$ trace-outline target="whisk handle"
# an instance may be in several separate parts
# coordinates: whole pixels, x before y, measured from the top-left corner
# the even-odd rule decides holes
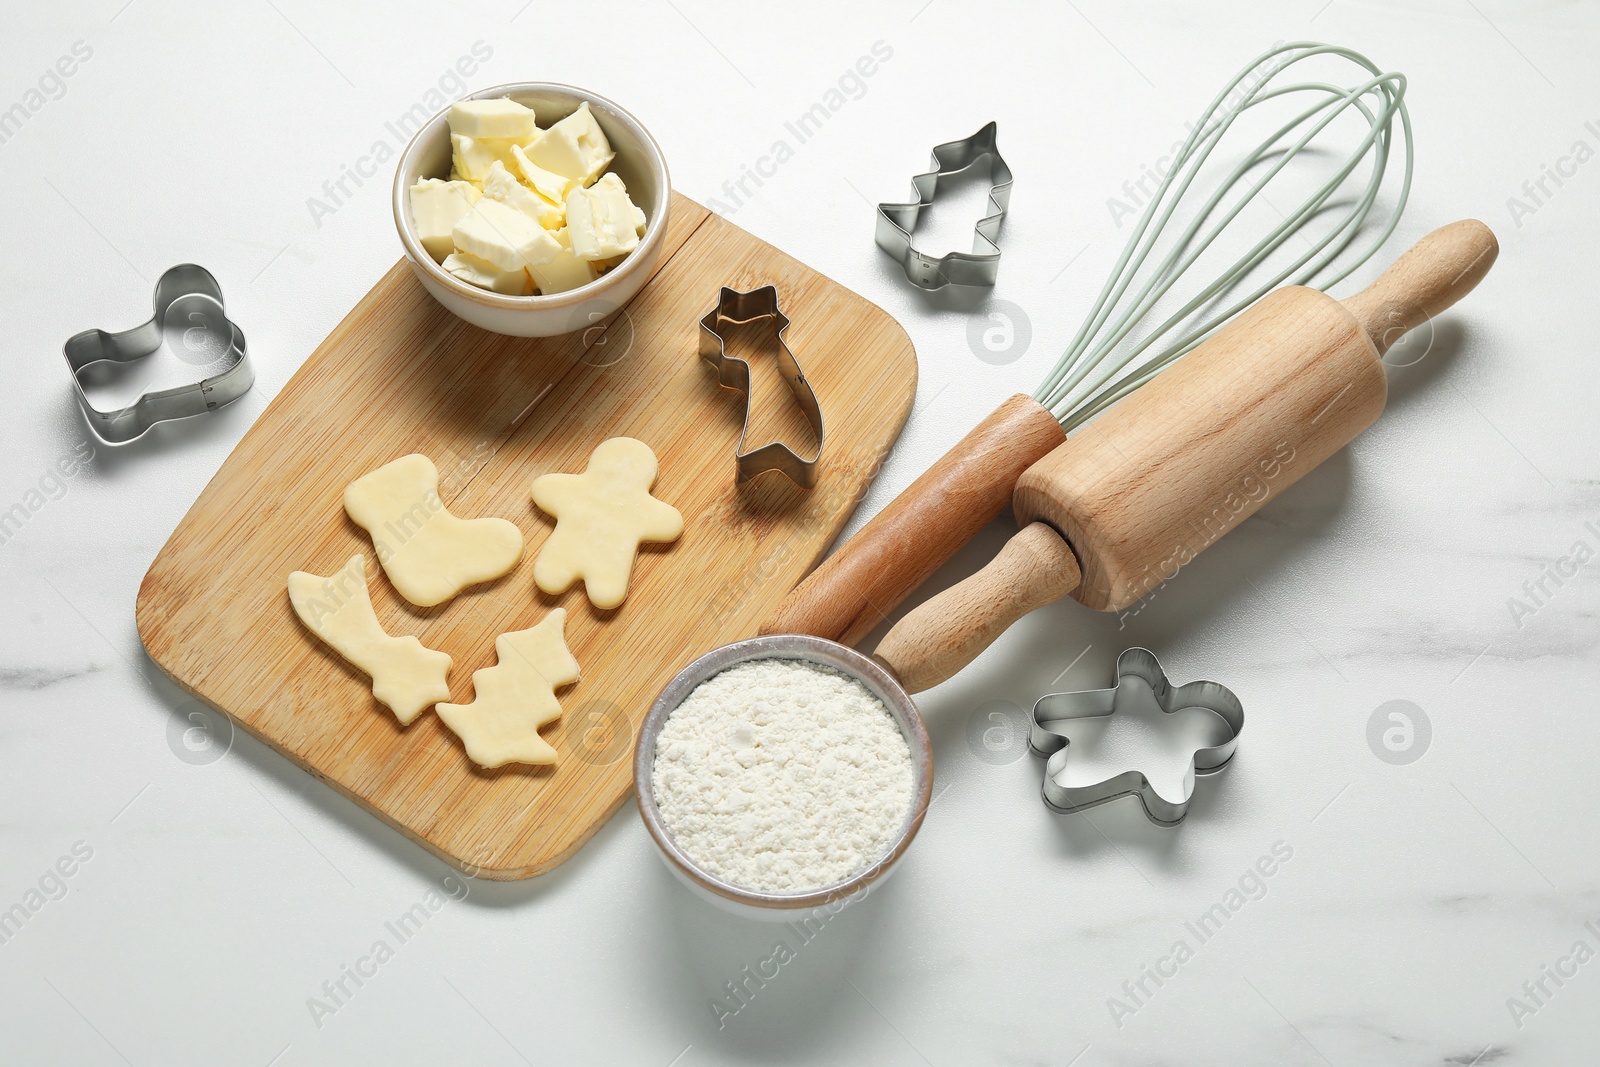
[[[1080,575],[1077,559],[1065,540],[1046,523],[1036,522],[1024,526],[983,569],[926,601],[903,617],[889,632],[873,653],[910,693],[921,692],[950,678],[979,654],[1019,617],[1065,596],[1078,586]]]
[[[1355,316],[1381,356],[1402,336],[1450,307],[1478,284],[1495,262],[1499,243],[1486,224],[1474,219],[1463,219],[1430,232],[1397,260],[1373,283],[1342,303]]]
[[[1029,397],[1018,393],[1003,403],[796,587],[761,628],[761,633],[805,633],[854,645],[1008,505],[1019,474],[1064,441],[1065,433],[1050,411]]]

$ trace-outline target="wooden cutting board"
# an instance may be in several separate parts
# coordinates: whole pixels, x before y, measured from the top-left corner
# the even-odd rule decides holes
[[[652,279],[621,315],[580,333],[544,340],[488,334],[453,317],[427,295],[403,261],[388,272],[292,377],[228,458],[156,558],[140,587],[136,624],[148,654],[179,685],[441,857],[483,878],[521,879],[545,872],[569,857],[630,794],[632,739],[652,700],[674,672],[712,647],[748,636],[830,546],[897,437],[916,393],[917,367],[910,338],[883,310],[691,201],[676,195],[665,249]],[[566,637],[583,671],[580,682],[559,692],[565,714],[543,733],[560,755],[554,767],[479,768],[431,712],[404,729],[370,694],[369,680],[309,635],[288,605],[285,577],[296,568],[329,575],[357,551],[368,556],[372,599],[382,626],[452,655],[452,701],[471,701],[473,670],[493,665],[496,635],[533,625],[557,605],[568,609]],[[687,529],[679,542],[642,551],[626,603],[610,612],[593,609],[579,585],[554,598],[534,588],[531,564],[553,524],[530,503],[529,484],[540,473],[582,470],[595,445],[619,434],[643,439],[657,452],[662,470],[654,493],[682,511]],[[429,455],[441,472],[441,496],[454,514],[510,518],[525,533],[525,558],[510,574],[428,610],[401,601],[375,566],[371,543],[342,512],[343,487],[362,474],[411,451]],[[770,473],[736,488],[734,454],[745,403],[697,356],[697,324],[725,284],[743,290],[774,283],[792,324],[785,335],[818,394],[827,429],[819,482],[809,493]],[[804,421],[762,345],[753,345],[752,445],[776,437],[804,446]]]

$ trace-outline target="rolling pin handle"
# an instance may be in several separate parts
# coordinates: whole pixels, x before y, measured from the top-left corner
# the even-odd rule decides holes
[[[793,590],[761,628],[762,634],[803,633],[853,644],[865,636],[928,577],[1009,505],[1018,475],[1065,440],[1064,430],[1049,409],[1020,393],[1004,402]]]
[[[1047,523],[1033,522],[1014,535],[991,562],[981,570],[919,605],[892,628],[873,654],[912,693],[921,692],[950,678],[992,643],[1015,620],[1037,608],[1061,599],[1077,587],[1081,576],[1077,558],[1065,540]]]
[[[1485,224],[1475,219],[1464,219],[1432,231],[1401,256],[1373,283],[1342,303],[1356,317],[1381,357],[1401,336],[1449,308],[1482,281],[1498,255],[1497,239]]]

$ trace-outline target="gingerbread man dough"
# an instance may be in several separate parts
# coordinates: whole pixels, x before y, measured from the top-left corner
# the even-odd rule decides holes
[[[593,606],[604,609],[617,607],[626,598],[634,557],[641,542],[674,542],[683,532],[683,519],[677,509],[649,495],[658,473],[658,462],[648,444],[621,436],[602,442],[593,452],[583,475],[551,474],[534,479],[531,492],[535,505],[557,519],[557,526],[538,554],[533,572],[536,585],[547,594],[561,593],[581,578]]]

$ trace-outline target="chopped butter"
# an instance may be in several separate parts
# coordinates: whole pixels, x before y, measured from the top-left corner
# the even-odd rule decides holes
[[[502,139],[478,138],[452,133],[452,178],[476,182],[481,182],[487,174],[491,165],[497,161],[509,166],[514,163],[510,150],[517,146],[515,141]]]
[[[620,177],[607,172],[615,153],[587,101],[544,131],[538,128],[533,109],[508,98],[457,101],[447,113],[452,152],[450,180],[423,179],[410,190],[410,205],[416,230],[423,248],[454,277],[494,292],[525,296],[532,287],[545,294],[564,292],[590,283],[637,248],[648,218],[632,201]]]
[[[526,156],[538,166],[586,186],[591,185],[615,157],[608,140],[585,101],[576,111],[550,126],[534,144],[525,147]]]
[[[554,234],[562,248],[561,254],[549,263],[531,266],[529,270],[541,294],[549,295],[573,289],[593,281],[598,276],[592,264],[578,258],[572,253],[568,229],[563,229]]]
[[[419,180],[410,190],[410,207],[415,230],[424,249],[437,261],[442,261],[454,251],[453,231],[456,224],[483,195],[472,185],[463,181],[446,181],[432,178]]]
[[[551,202],[537,192],[531,190],[519,182],[497,159],[491,166],[482,183],[483,194],[487,197],[501,202],[519,211],[533,219],[542,227],[549,230],[560,229],[564,222],[565,211],[563,206]]]
[[[519,144],[525,143],[538,135],[534,110],[507,98],[461,100],[451,106],[447,122],[452,133],[478,139],[485,138],[511,140]]]
[[[507,295],[522,296],[531,294],[533,287],[533,282],[527,270],[504,271],[494,264],[471,254],[457,252],[446,257],[442,265],[443,269],[458,278],[476,286]]]
[[[545,198],[557,204],[564,204],[567,193],[574,184],[574,180],[541,168],[530,160],[522,146],[513,146],[510,151],[514,164],[512,169],[519,174],[524,182]]]
[[[591,261],[610,259],[630,252],[637,247],[640,234],[646,225],[646,215],[631,200],[621,179],[609,172],[589,188],[575,187],[569,192],[566,203],[567,227],[574,254],[580,259]]]
[[[456,249],[487,260],[505,272],[551,263],[564,251],[557,239],[526,215],[496,200],[486,198],[476,203],[454,226],[453,238]]]

